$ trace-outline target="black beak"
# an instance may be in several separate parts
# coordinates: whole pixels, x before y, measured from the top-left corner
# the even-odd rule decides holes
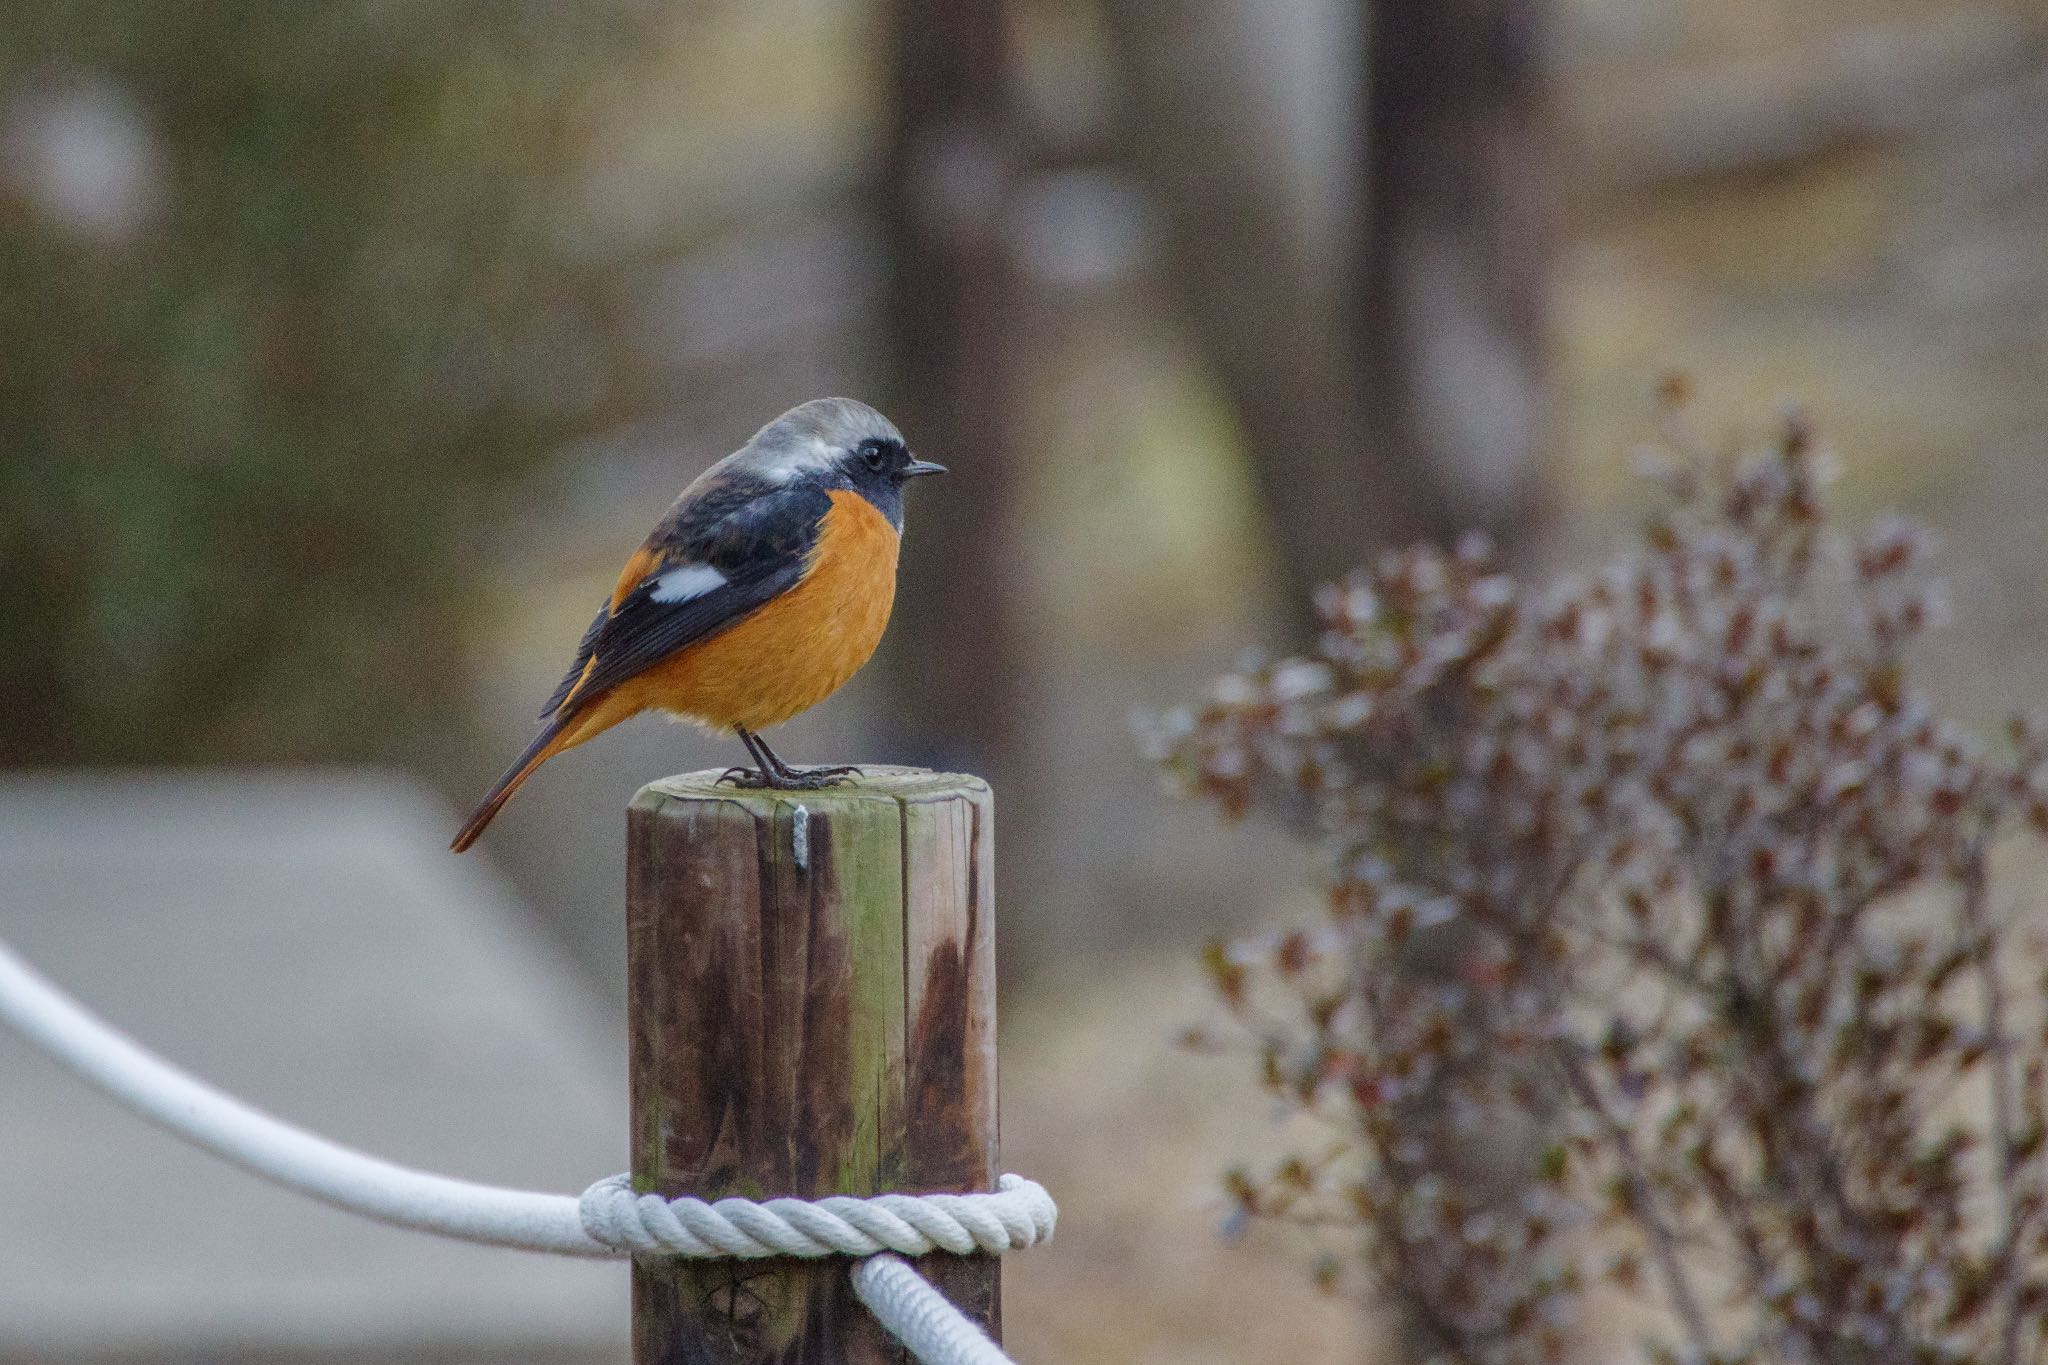
[[[901,470],[901,476],[906,479],[929,475],[941,474],[947,472],[946,467],[935,462],[913,459]]]

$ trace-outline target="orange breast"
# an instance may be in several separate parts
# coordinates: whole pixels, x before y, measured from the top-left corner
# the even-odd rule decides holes
[[[834,490],[805,576],[797,585],[738,624],[701,643],[686,648],[614,689],[604,708],[626,714],[646,708],[667,710],[716,730],[771,727],[818,703],[845,683],[874,653],[892,612],[898,557],[899,535],[883,515],[858,493]]]

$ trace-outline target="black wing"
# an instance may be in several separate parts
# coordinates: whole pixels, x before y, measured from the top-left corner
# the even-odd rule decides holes
[[[649,541],[658,556],[638,584],[592,622],[577,662],[555,702],[555,708],[593,698],[687,646],[732,626],[798,582],[822,519],[831,506],[829,495],[814,487],[761,492],[755,489],[707,490],[707,495],[676,508]],[[715,568],[726,581],[707,592],[676,602],[657,602],[653,596],[664,573],[692,564]]]

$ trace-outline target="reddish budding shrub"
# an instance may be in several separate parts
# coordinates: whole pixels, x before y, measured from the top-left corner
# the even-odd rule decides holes
[[[1207,702],[1159,718],[1148,740],[1180,787],[1234,817],[1259,808],[1307,818],[1330,854],[1327,913],[1314,925],[1209,951],[1213,982],[1274,1097],[1321,1120],[1329,1142],[1227,1180],[1240,1214],[1335,1230],[1336,1255],[1317,1272],[1333,1285],[1353,1271],[1398,1302],[1442,1358],[1480,1363],[1554,1359],[1571,1349],[1584,1296],[1603,1284],[1652,1308],[1633,1317],[1652,1360],[2037,1362],[2048,1356],[2048,1175],[2039,956],[1995,910],[1990,846],[2006,829],[2048,825],[2048,740],[2020,722],[1994,754],[1938,716],[1915,688],[1905,651],[1934,614],[1917,577],[1924,537],[1893,519],[1844,536],[1825,522],[1813,441],[1795,420],[1764,451],[1725,461],[1673,440],[1662,475],[1670,496],[1641,539],[1595,574],[1534,590],[1497,571],[1481,545],[1399,552],[1318,597],[1322,634],[1308,656],[1252,665],[1217,682]],[[1520,1162],[1491,1193],[1473,1187],[1471,1153]],[[1452,945],[1445,970],[1416,971],[1413,954],[1433,936]]]

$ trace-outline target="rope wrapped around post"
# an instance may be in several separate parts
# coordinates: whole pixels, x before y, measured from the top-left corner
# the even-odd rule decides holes
[[[675,1255],[700,1259],[849,1256],[866,1257],[891,1252],[914,1256],[940,1251],[963,1255],[1028,1249],[1052,1239],[1057,1215],[1056,1205],[1042,1185],[1013,1173],[1001,1176],[998,1192],[978,1194],[886,1194],[865,1198],[833,1196],[813,1201],[781,1198],[758,1202],[733,1196],[715,1201],[635,1193],[629,1176],[621,1174],[594,1183],[580,1198],[583,1227],[592,1239],[642,1255]]]
[[[875,1185],[879,1180],[994,1192],[703,1200],[636,1194],[626,1175],[596,1182],[581,1197],[499,1188],[414,1170],[355,1151],[277,1119],[174,1068],[85,1009],[0,943],[0,1021],[151,1123],[254,1174],[358,1215],[437,1236],[570,1256],[635,1256],[636,1346],[656,1347],[730,1322],[691,1294],[692,1264],[717,1258],[788,1258],[749,1287],[749,1303],[764,1301],[764,1279],[783,1281],[777,1326],[828,1330],[872,1356],[875,1321],[925,1365],[1008,1365],[993,1336],[999,1289],[990,1255],[1040,1244],[1052,1237],[1057,1212],[1042,1186],[995,1170],[994,970],[988,789],[976,779],[884,769],[833,793],[734,793],[707,774],[650,787],[635,806],[630,935],[636,1025],[655,1045],[635,1051],[636,1168],[661,1181],[719,1143],[728,1112],[777,1120],[739,1125],[756,1189],[823,1184],[820,1170],[780,1170],[793,1128],[832,1142],[843,1179]],[[787,1358],[759,1332],[741,1344],[744,1360]],[[768,1062],[805,1058],[804,1088]],[[849,1284],[818,1258],[855,1257]],[[732,880],[683,875],[708,861]],[[752,1038],[752,1050],[724,1046],[734,1032]],[[852,1122],[855,1104],[874,1104],[863,1124]],[[896,1254],[930,1257],[919,1273]],[[838,1300],[866,1309],[848,1317]]]
[[[1008,1365],[1008,1358],[978,1327],[894,1253],[996,1253],[1043,1244],[1053,1236],[1057,1209],[1043,1187],[1018,1175],[1003,1175],[996,1193],[831,1197],[820,1201],[727,1199],[714,1202],[634,1194],[627,1175],[611,1176],[590,1186],[580,1198],[480,1185],[417,1171],[359,1153],[275,1118],[204,1084],[127,1038],[50,982],[0,941],[0,1017],[46,1054],[147,1121],[249,1172],[343,1210],[403,1228],[475,1243],[575,1256],[674,1255],[693,1259],[854,1256],[853,1293],[891,1335],[925,1365]]]
[[[578,1201],[584,1230],[594,1241],[638,1255],[672,1255],[701,1260],[847,1256],[859,1258],[851,1271],[854,1295],[916,1359],[929,1365],[1013,1365],[1010,1359],[980,1328],[894,1252],[914,1257],[940,1251],[963,1255],[1024,1250],[1052,1239],[1058,1208],[1042,1185],[1014,1173],[1001,1176],[998,1192],[975,1194],[886,1194],[865,1198],[833,1196],[814,1201],[780,1198],[760,1202],[733,1196],[715,1201],[634,1192],[630,1175],[621,1174],[593,1183]]]

